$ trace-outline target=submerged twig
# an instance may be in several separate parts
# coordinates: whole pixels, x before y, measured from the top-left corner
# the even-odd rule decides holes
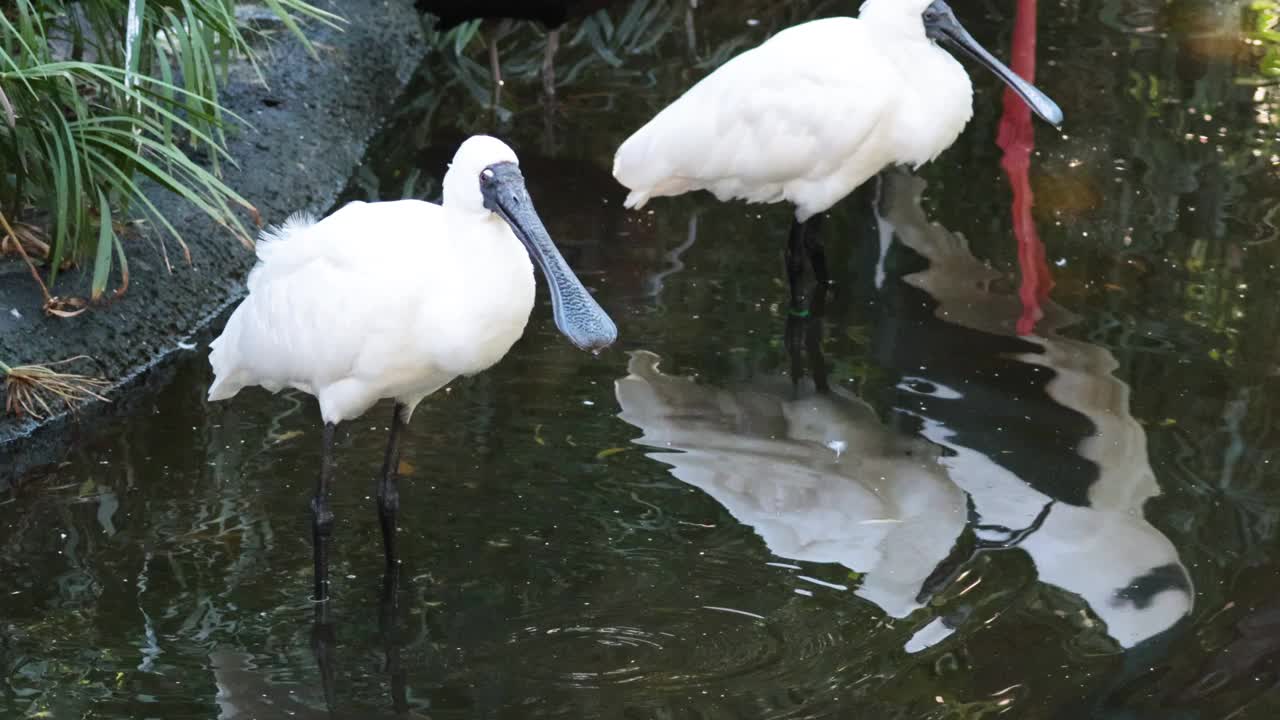
[[[19,416],[28,415],[39,420],[47,419],[57,411],[57,406],[60,402],[68,410],[74,412],[83,404],[94,399],[110,402],[102,393],[111,384],[105,379],[72,373],[65,373],[53,369],[81,360],[91,360],[88,356],[81,355],[45,365],[30,365],[10,366],[0,360],[0,372],[4,377],[4,387],[6,394],[6,412]]]

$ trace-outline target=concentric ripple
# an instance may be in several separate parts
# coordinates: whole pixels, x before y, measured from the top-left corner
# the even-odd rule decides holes
[[[759,619],[708,608],[632,608],[612,608],[608,613],[582,618],[574,625],[558,625],[550,618],[526,626],[510,638],[511,651],[523,658],[522,669],[531,679],[576,687],[596,687],[642,682],[648,687],[699,688],[759,673],[784,662],[785,644],[780,636]]]

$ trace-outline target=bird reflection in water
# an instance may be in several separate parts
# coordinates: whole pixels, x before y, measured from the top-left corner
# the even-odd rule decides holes
[[[883,174],[875,210],[884,244],[876,275],[882,315],[877,322],[873,361],[895,374],[885,421],[867,402],[841,386],[828,385],[821,347],[824,293],[817,293],[809,319],[789,318],[786,342],[793,355],[792,378],[808,370],[815,382],[796,385],[782,378],[737,388],[712,387],[661,372],[656,354],[634,352],[626,376],[615,383],[622,418],[644,432],[638,440],[680,480],[703,490],[761,536],[773,554],[793,560],[840,564],[863,575],[854,592],[897,619],[908,616],[956,581],[977,553],[1019,548],[1032,558],[1041,582],[1069,591],[1087,603],[1116,644],[1128,650],[1169,630],[1192,611],[1192,582],[1172,543],[1143,517],[1142,507],[1160,491],[1148,461],[1145,432],[1128,411],[1129,388],[1112,374],[1118,364],[1107,349],[1056,334],[1075,320],[1066,310],[1048,301],[1039,335],[1018,337],[1015,326],[1022,310],[1018,296],[992,290],[1000,275],[972,255],[963,239],[928,221],[918,203],[925,182],[902,171]],[[942,642],[964,622],[964,612],[929,622],[905,643],[912,653]]]

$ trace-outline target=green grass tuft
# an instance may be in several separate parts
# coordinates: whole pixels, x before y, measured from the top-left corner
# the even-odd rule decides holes
[[[217,103],[232,61],[246,59],[256,71],[259,60],[249,40],[254,31],[238,22],[234,0],[13,0],[0,8],[0,215],[45,230],[48,251],[43,260],[50,286],[65,265],[93,261],[92,300],[120,295],[127,286],[126,246],[118,231],[127,219],[140,219],[163,231],[159,247],[171,268],[164,234],[190,259],[181,235],[142,192],[142,183],[149,180],[191,202],[246,245],[253,244],[239,210],[256,217],[255,208],[220,179],[221,164],[234,161],[227,155],[225,130],[228,122],[241,120]],[[315,55],[301,28],[306,20],[335,26],[341,19],[302,0],[266,0],[265,5]],[[121,278],[114,293],[106,293],[113,271]],[[196,150],[212,160],[207,167],[192,158]]]

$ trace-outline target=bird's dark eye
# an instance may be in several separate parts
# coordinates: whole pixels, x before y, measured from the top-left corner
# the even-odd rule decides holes
[[[935,9],[931,8],[925,11],[923,18],[925,22],[936,22],[938,18],[939,14]]]

